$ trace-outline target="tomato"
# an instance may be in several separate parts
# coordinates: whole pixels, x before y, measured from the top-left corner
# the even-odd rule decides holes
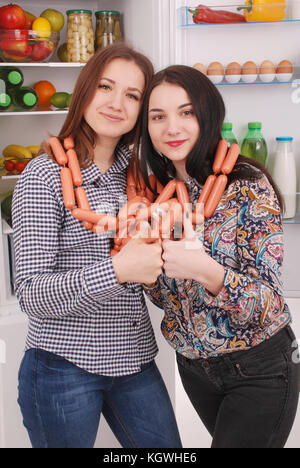
[[[18,162],[16,162],[15,164],[15,168],[19,173],[23,173],[22,172],[25,168],[27,163],[22,161]]]
[[[11,32],[4,32],[1,36],[0,43],[0,47],[4,53],[19,57],[27,57],[30,53],[32,49],[28,42],[28,32],[25,30],[18,30]]]
[[[0,29],[10,29],[8,30],[22,29],[25,27],[26,21],[26,16],[22,8],[15,4],[11,4],[0,7]]]
[[[12,161],[9,160],[5,162],[5,169],[8,171],[13,171],[15,168],[15,163]]]
[[[34,61],[40,62],[41,61],[48,57],[52,52],[54,48],[54,45],[50,40],[49,43],[45,41],[40,41],[32,45],[32,52],[31,50],[30,58]]]

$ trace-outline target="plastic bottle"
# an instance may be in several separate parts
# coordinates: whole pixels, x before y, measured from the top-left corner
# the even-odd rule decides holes
[[[0,112],[7,110],[11,105],[11,97],[8,93],[2,92],[0,90]]]
[[[29,87],[21,87],[18,89],[13,91],[12,95],[14,104],[17,108],[26,109],[24,110],[29,109],[35,106],[36,105],[38,100],[38,96],[34,89]]]
[[[222,126],[222,132],[221,130],[222,138],[225,139],[228,143],[228,147],[229,147],[234,143],[238,143],[236,138],[233,132],[232,131],[232,123],[226,122],[224,122]]]
[[[292,137],[276,137],[277,144],[273,159],[272,170],[271,174],[283,197],[285,204],[285,209],[283,215],[283,219],[292,218],[296,216],[297,186],[296,165],[293,152]]]
[[[265,140],[261,132],[261,128],[262,126],[261,122],[249,122],[248,125],[248,132],[245,137],[242,144],[241,150],[241,154],[247,157],[249,157],[259,162],[264,165],[266,165],[268,153],[267,145]]]
[[[15,89],[20,87],[23,85],[24,79],[23,74],[21,70],[15,67],[1,67],[0,70],[0,79],[2,79],[5,83],[7,91],[8,90]]]

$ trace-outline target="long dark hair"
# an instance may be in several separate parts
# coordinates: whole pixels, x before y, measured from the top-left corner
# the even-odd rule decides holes
[[[193,105],[193,109],[200,126],[200,137],[188,157],[186,163],[186,170],[189,175],[197,180],[199,184],[203,185],[209,175],[214,174],[212,169],[217,145],[221,138],[221,130],[225,115],[225,107],[223,99],[217,88],[204,74],[193,68],[181,65],[175,65],[167,68],[155,74],[152,79],[145,95],[142,119],[142,132],[140,168],[146,185],[152,191],[148,177],[148,166],[163,186],[176,176],[176,170],[172,162],[167,158],[157,153],[151,141],[148,130],[148,116],[150,96],[154,88],[164,82],[177,85],[185,89],[189,96]],[[240,155],[233,171],[228,177],[228,185],[239,178],[254,181],[260,178],[265,174],[272,186],[278,198],[281,208],[283,207],[282,197],[277,187],[266,168],[258,162],[249,158]]]
[[[96,135],[92,128],[88,125],[84,118],[84,112],[94,95],[101,75],[105,67],[114,60],[120,58],[134,63],[140,68],[144,75],[145,79],[145,91],[154,73],[154,69],[152,63],[146,56],[124,43],[118,43],[97,51],[81,71],[76,83],[73,93],[71,103],[67,117],[59,133],[58,137],[62,143],[67,136],[73,135],[75,143],[75,148],[78,158],[81,167],[87,167],[92,163],[94,156],[94,147],[96,139]],[[139,138],[141,121],[141,115],[139,115],[135,127],[128,133],[122,136],[120,142],[128,146],[133,145],[133,153],[138,151]],[[41,152],[47,152],[50,157],[55,160],[52,154],[50,147],[44,141]]]

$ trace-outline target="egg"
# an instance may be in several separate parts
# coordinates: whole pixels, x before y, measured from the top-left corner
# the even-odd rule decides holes
[[[264,60],[261,64],[259,69],[259,73],[262,74],[270,74],[275,73],[275,67],[272,61],[268,60]]]
[[[282,60],[278,65],[276,71],[276,73],[292,73],[293,71],[293,67],[292,63],[288,60]]]
[[[264,60],[260,65],[259,72],[259,76],[261,81],[267,83],[268,83],[272,82],[275,78],[275,67],[272,61],[268,60]]]
[[[219,62],[213,62],[208,66],[207,73],[207,74],[210,80],[215,84],[216,84],[220,83],[223,79],[224,74],[224,70],[223,65]]]
[[[201,63],[197,63],[192,67],[196,69],[205,75],[207,74],[207,71],[205,65],[204,65]]]
[[[226,81],[232,84],[238,83],[240,81],[241,77],[241,67],[239,63],[235,62],[232,62],[228,64],[225,71],[225,77]]]
[[[285,82],[290,81],[293,75],[293,67],[292,63],[288,60],[282,60],[278,65],[276,69],[276,77],[279,82]]]
[[[241,72],[242,72],[242,81],[244,81],[246,83],[252,83],[256,81],[257,77],[257,65],[252,61],[248,61],[243,64]]]

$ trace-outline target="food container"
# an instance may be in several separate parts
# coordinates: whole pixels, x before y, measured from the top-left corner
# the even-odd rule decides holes
[[[120,20],[120,12],[116,11],[108,10],[103,10],[95,12],[96,20],[96,28],[95,49],[103,48],[109,45],[119,42],[123,40],[121,29]]]
[[[23,62],[27,63],[34,62],[44,62],[49,60],[55,51],[59,43],[60,35],[58,32],[51,32],[46,38],[39,36],[39,31],[27,30],[0,30],[0,57],[3,62]]]
[[[94,54],[94,35],[92,21],[92,12],[89,10],[68,10],[67,13],[68,18],[67,35],[67,48],[68,62],[79,62],[86,63]]]

